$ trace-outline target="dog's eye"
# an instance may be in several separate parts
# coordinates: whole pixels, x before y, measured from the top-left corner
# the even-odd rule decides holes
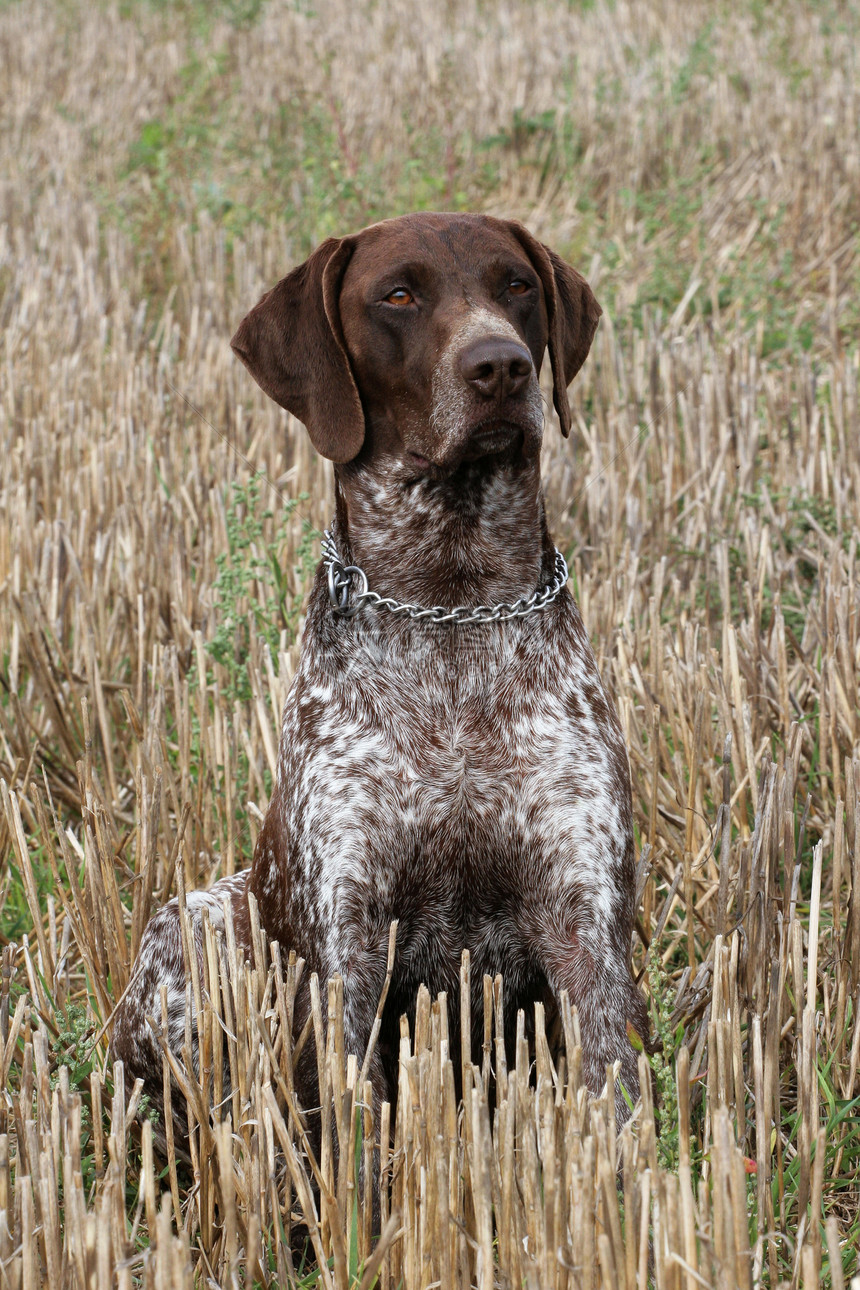
[[[414,303],[414,298],[411,292],[405,288],[398,288],[390,292],[384,299],[385,302],[396,306],[407,306]]]
[[[508,289],[509,293],[513,295],[520,296],[525,294],[531,290],[531,284],[522,279],[516,279],[509,284]]]

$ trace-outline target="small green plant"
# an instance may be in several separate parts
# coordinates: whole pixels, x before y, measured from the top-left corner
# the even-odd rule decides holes
[[[21,869],[16,865],[9,866],[0,883],[0,935],[8,942],[19,942],[25,933],[32,930],[32,916]],[[31,863],[40,907],[44,907],[47,897],[54,889],[53,877],[43,847],[37,846],[30,851]]]
[[[95,1054],[94,1031],[91,1017],[83,1003],[69,1002],[64,1009],[56,1011],[53,1018],[58,1030],[51,1044],[52,1067],[51,1086],[56,1088],[59,1083],[59,1067],[67,1068],[70,1092],[79,1094],[81,1099],[81,1168],[84,1187],[88,1194],[96,1178],[92,1125],[92,1107],[90,1093],[90,1077],[96,1065]]]
[[[693,40],[686,58],[681,65],[671,85],[670,95],[673,103],[678,106],[687,99],[694,81],[698,77],[709,79],[713,76],[715,64],[714,46],[714,35],[715,19],[710,19]]]
[[[675,1075],[675,1059],[682,1042],[684,1027],[681,1021],[673,1030],[672,1023],[674,993],[669,975],[663,965],[659,946],[652,943],[648,953],[648,974],[650,989],[650,1004],[652,1028],[659,1046],[649,1059],[655,1082],[655,1116],[658,1130],[657,1145],[658,1161],[661,1167],[676,1173],[680,1160],[678,1091]]]
[[[57,1033],[51,1045],[54,1061],[68,1069],[70,1089],[77,1091],[88,1089],[90,1077],[96,1064],[94,1058],[95,1048],[92,1022],[83,1004],[71,1002],[64,1009],[56,1014]]]
[[[226,691],[231,700],[248,701],[251,697],[251,686],[247,668],[253,634],[265,641],[276,659],[282,630],[293,638],[297,628],[300,600],[291,595],[280,557],[286,543],[288,523],[296,507],[307,495],[285,500],[282,515],[273,536],[266,538],[265,523],[274,517],[271,510],[260,511],[259,480],[253,477],[247,484],[233,483],[231,499],[226,508],[227,549],[215,558],[218,571],[213,583],[215,633],[206,646],[207,654],[225,669],[228,679]],[[298,552],[298,568],[303,586],[313,565],[313,545],[317,534],[305,520]]]

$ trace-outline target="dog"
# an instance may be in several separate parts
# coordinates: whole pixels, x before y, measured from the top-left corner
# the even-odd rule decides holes
[[[369,1072],[377,1096],[395,1100],[400,1015],[413,1009],[418,986],[446,992],[456,1028],[461,954],[468,947],[475,986],[473,1045],[480,1048],[482,976],[503,973],[508,1045],[512,1045],[517,1009],[556,1003],[565,990],[579,1011],[585,1081],[596,1095],[604,1086],[608,1064],[621,1063],[615,1115],[622,1124],[640,1090],[630,1026],[644,1038],[648,1013],[629,969],[634,907],[634,854],[629,770],[623,736],[546,522],[539,465],[545,413],[538,378],[547,349],[561,433],[570,433],[567,387],[586,358],[602,311],[585,280],[517,222],[474,214],[418,213],[380,222],[352,236],[327,240],[251,309],[232,340],[232,348],[264,391],[303,422],[317,451],[335,463],[335,514],[310,598],[298,669],[283,714],[277,777],[250,869],[187,898],[198,936],[202,906],[219,925],[223,898],[231,900],[239,939],[250,937],[246,894],[253,892],[267,936],[299,952],[320,978],[343,977],[346,1050],[364,1056],[385,977],[390,923],[398,919],[394,974]],[[155,915],[144,934],[132,980],[115,1018],[110,1049],[159,1101],[162,1055],[145,1017],[161,1017],[157,988],[167,982],[170,1044],[179,1052],[185,1037],[186,1001],[178,909],[175,899]],[[314,1074],[304,1064],[305,1105],[314,1101]],[[308,998],[297,1010],[297,1027],[308,1018]]]

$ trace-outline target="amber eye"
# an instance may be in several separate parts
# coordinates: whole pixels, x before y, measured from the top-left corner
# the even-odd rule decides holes
[[[522,295],[531,290],[531,284],[523,280],[518,279],[510,282],[508,289],[509,293],[513,295]]]
[[[414,298],[411,292],[405,288],[397,288],[389,293],[385,298],[385,302],[397,306],[408,306],[414,302]]]

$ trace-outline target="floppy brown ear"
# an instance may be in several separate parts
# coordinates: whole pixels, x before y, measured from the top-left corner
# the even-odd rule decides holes
[[[553,377],[553,398],[563,436],[568,438],[571,422],[566,390],[587,357],[602,311],[593,293],[584,278],[549,248],[535,239],[523,225],[512,221],[514,232],[529,254],[542,282],[546,302],[549,332],[548,347]]]
[[[334,462],[347,462],[357,455],[364,441],[365,429],[363,411],[344,343],[338,305],[341,282],[353,249],[351,239],[329,239],[325,240],[310,257],[266,294],[242,321],[230,345],[265,393],[303,422],[317,451]]]

